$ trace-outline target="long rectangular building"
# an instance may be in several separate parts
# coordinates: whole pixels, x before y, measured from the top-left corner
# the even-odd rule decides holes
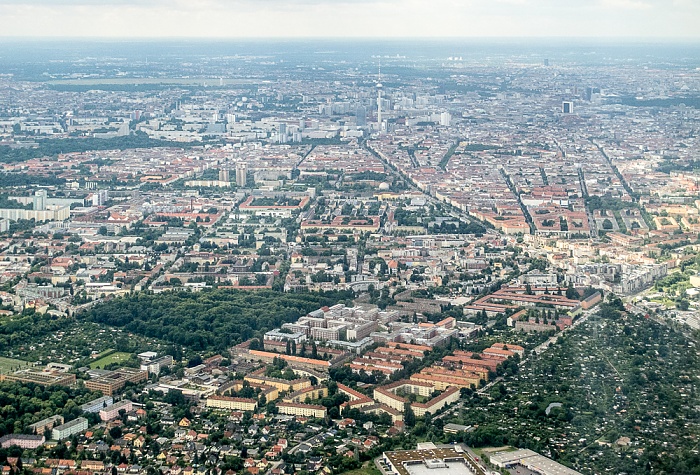
[[[12,446],[17,446],[23,449],[28,449],[32,450],[37,448],[45,442],[45,437],[41,435],[11,434],[0,437],[0,447],[4,448],[8,448]]]
[[[358,409],[374,405],[375,401],[369,397],[347,386],[337,382],[338,391],[348,396],[349,400],[341,405],[341,408],[346,406],[352,409]]]
[[[276,358],[280,358],[288,363],[291,368],[307,368],[325,372],[331,367],[331,362],[324,360],[320,360],[298,356],[281,354],[271,352],[256,350],[251,350],[236,347],[236,349],[239,355],[250,361],[261,361],[265,363],[272,363]]]
[[[99,412],[100,417],[102,421],[109,421],[115,419],[120,416],[119,412],[121,411],[130,412],[133,408],[133,403],[129,400],[123,400],[116,403],[103,408]]]
[[[249,411],[255,411],[257,404],[257,400],[250,398],[245,398],[221,396],[210,396],[205,403],[207,407],[230,410]]]
[[[88,402],[80,406],[81,410],[88,413],[98,413],[104,408],[114,403],[112,396],[103,396],[96,399]]]
[[[112,396],[118,391],[124,387],[127,382],[135,383],[136,384],[147,380],[149,371],[131,368],[121,368],[105,375],[99,378],[89,380],[85,383],[85,387],[92,390],[96,390],[101,392],[107,396]]]
[[[25,383],[33,383],[45,386],[55,386],[53,385],[70,386],[76,382],[76,375],[69,373],[51,372],[27,370],[23,370],[10,374],[0,374],[0,381],[15,381]]]
[[[326,407],[318,405],[295,403],[281,402],[277,404],[278,411],[282,414],[310,417],[319,418],[325,418],[327,411]]]
[[[301,378],[293,380],[287,380],[276,378],[272,378],[257,374],[249,374],[244,377],[244,380],[252,384],[254,383],[264,385],[275,387],[280,391],[297,391],[311,386],[311,380],[307,378]]]
[[[64,419],[62,415],[57,415],[47,418],[43,419],[35,423],[30,425],[29,428],[33,433],[39,435],[43,435],[46,430],[51,430],[54,426],[59,425],[64,423]]]
[[[325,386],[313,386],[311,387],[303,388],[288,395],[283,398],[283,402],[287,402],[302,403],[308,399],[311,400],[315,400],[323,398],[328,396],[328,388]]]
[[[57,440],[62,440],[71,437],[72,435],[80,433],[88,429],[88,420],[82,417],[79,417],[74,420],[53,428],[52,433],[52,439]]]
[[[450,376],[435,374],[416,373],[409,378],[413,381],[429,384],[436,390],[445,390],[450,387],[465,388],[470,388],[472,385],[478,388],[481,379],[478,375],[468,376]]]
[[[432,399],[424,403],[412,403],[411,407],[416,417],[424,417],[427,413],[434,414],[446,406],[454,403],[458,401],[460,397],[460,388],[453,386],[447,388],[444,392]]]
[[[497,452],[490,455],[489,459],[491,463],[500,468],[508,468],[520,465],[533,472],[542,475],[582,475],[578,472],[548,458],[528,449],[519,449],[519,450],[508,452]]]

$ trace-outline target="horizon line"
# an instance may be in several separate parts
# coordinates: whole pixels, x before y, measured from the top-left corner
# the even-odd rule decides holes
[[[4,35],[0,34],[0,39],[4,40],[31,41],[67,40],[74,41],[92,41],[96,40],[133,42],[138,41],[224,41],[228,40],[243,41],[404,41],[408,40],[419,41],[516,41],[538,41],[555,40],[601,42],[607,41],[645,43],[665,43],[672,42],[695,43],[700,44],[700,36],[695,37],[687,36],[660,36],[656,37],[624,36],[375,36],[250,36],[144,36],[140,37],[126,36],[26,36]]]

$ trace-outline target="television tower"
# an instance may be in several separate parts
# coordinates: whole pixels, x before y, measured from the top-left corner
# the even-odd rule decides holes
[[[381,82],[381,60],[379,60],[379,68],[378,81],[376,85],[377,91],[377,129],[381,134],[382,126],[382,88],[383,86]]]

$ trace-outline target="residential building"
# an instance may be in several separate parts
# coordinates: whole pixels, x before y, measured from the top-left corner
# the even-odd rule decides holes
[[[128,400],[123,400],[108,406],[99,411],[100,417],[102,421],[109,421],[118,418],[120,415],[120,411],[129,412],[133,409],[133,405],[132,401]]]
[[[216,396],[210,396],[206,401],[206,407],[230,410],[251,411],[255,411],[257,404],[257,400],[250,398],[244,398],[220,396],[214,395]]]
[[[106,407],[112,405],[114,402],[112,396],[103,396],[82,405],[80,407],[83,412],[92,413],[97,413]]]
[[[280,413],[283,414],[308,417],[323,418],[327,415],[327,410],[325,406],[297,403],[281,402],[276,405]]]
[[[52,439],[57,440],[62,440],[68,438],[73,435],[80,433],[88,429],[88,420],[82,417],[79,417],[67,423],[54,427],[52,431]]]
[[[17,446],[23,449],[27,449],[32,450],[37,448],[45,442],[45,437],[41,435],[11,434],[0,437],[0,447],[4,448],[8,448],[12,446]]]
[[[62,415],[57,415],[39,421],[27,427],[35,434],[39,435],[43,435],[47,430],[51,430],[54,426],[59,425],[64,423],[64,419]]]

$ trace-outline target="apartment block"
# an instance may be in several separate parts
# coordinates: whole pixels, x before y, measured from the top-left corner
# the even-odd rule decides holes
[[[412,403],[411,408],[416,416],[421,417],[425,416],[427,413],[434,414],[443,408],[458,401],[460,397],[460,388],[456,387],[448,387],[443,393],[432,399],[424,403]]]
[[[0,437],[0,447],[4,448],[8,448],[12,446],[17,446],[23,449],[28,449],[32,450],[37,448],[45,442],[45,437],[41,435],[11,434]]]
[[[255,411],[257,404],[257,400],[250,398],[229,397],[223,396],[212,396],[207,399],[206,403],[206,407],[230,410],[249,411]]]
[[[88,413],[97,413],[106,407],[112,405],[114,402],[112,396],[103,396],[80,406],[81,410]]]
[[[57,440],[62,440],[71,437],[72,435],[80,433],[88,429],[88,420],[82,417],[79,417],[74,420],[53,428],[52,433],[52,439]]]
[[[99,414],[102,421],[107,421],[115,419],[120,416],[120,411],[130,412],[133,408],[133,403],[129,400],[123,400],[108,406],[100,410]]]
[[[279,402],[277,406],[279,413],[283,414],[308,417],[321,418],[326,418],[327,410],[324,406],[307,404],[297,403]]]
[[[31,424],[28,428],[35,434],[40,435],[44,434],[46,430],[51,430],[53,427],[64,423],[64,419],[62,415],[57,415],[38,421],[37,423]]]
[[[287,380],[251,374],[244,377],[244,380],[253,383],[261,384],[274,387],[281,391],[297,391],[311,386],[311,381],[307,378],[301,378],[293,380]]]
[[[294,392],[288,395],[283,398],[283,402],[302,403],[308,399],[311,400],[315,400],[323,398],[328,396],[328,388],[324,386],[311,386],[313,387],[304,388]]]

